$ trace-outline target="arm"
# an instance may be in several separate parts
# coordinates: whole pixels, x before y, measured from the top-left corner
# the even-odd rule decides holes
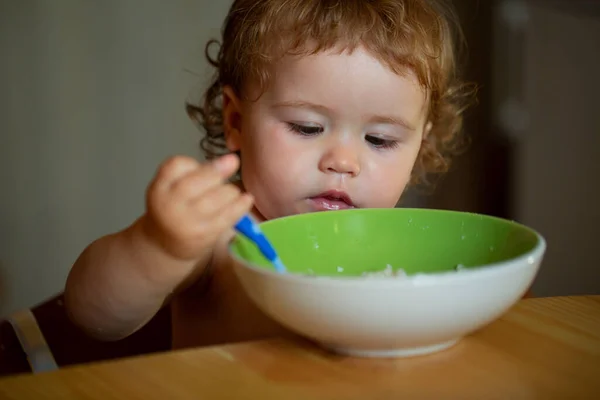
[[[152,243],[144,232],[144,216],[127,229],[98,239],[88,246],[76,261],[68,277],[64,297],[66,309],[72,319],[92,336],[102,340],[116,340],[126,337],[147,323],[181,286],[202,272],[210,255],[208,254],[197,261],[184,261],[173,259]]]
[[[105,340],[116,340],[127,336],[146,324],[174,294],[184,286],[194,281],[204,270],[211,256],[214,245],[220,236],[234,225],[237,220],[251,208],[252,200],[249,195],[241,194],[237,187],[222,181],[235,171],[239,163],[235,157],[230,156],[206,166],[189,159],[180,157],[170,160],[162,166],[148,189],[146,213],[129,227],[119,232],[102,237],[89,245],[75,262],[68,277],[64,295],[66,309],[73,321],[94,337]]]

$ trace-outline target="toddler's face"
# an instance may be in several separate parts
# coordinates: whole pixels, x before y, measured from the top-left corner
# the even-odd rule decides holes
[[[306,57],[287,57],[272,67],[268,88],[257,101],[259,88],[248,85],[247,100],[240,100],[226,87],[224,101],[225,130],[228,148],[233,151],[241,151],[243,186],[255,197],[256,211],[266,219],[314,211],[343,209],[350,207],[395,207],[408,182],[426,129],[426,96],[413,73],[398,76],[364,50],[359,48],[352,54],[321,53]]]

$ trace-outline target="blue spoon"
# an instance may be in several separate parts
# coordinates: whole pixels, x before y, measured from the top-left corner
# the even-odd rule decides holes
[[[277,272],[281,273],[285,273],[286,269],[284,265],[274,249],[258,225],[249,215],[246,215],[241,218],[235,226],[236,230],[241,233],[253,242],[261,252],[274,266]]]

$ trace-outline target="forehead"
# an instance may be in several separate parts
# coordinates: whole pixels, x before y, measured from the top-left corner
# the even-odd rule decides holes
[[[309,102],[322,105],[340,114],[353,113],[358,117],[362,114],[397,115],[417,126],[424,123],[426,107],[427,94],[412,71],[408,69],[401,75],[397,74],[361,47],[351,52],[328,51],[306,56],[287,56],[269,67],[270,80],[263,95],[268,102]]]

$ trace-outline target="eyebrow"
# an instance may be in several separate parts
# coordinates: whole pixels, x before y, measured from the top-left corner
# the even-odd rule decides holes
[[[302,108],[316,111],[322,113],[331,114],[332,110],[325,106],[304,101],[286,101],[277,103],[272,106],[274,108]],[[387,124],[400,126],[410,131],[414,131],[417,129],[404,119],[396,116],[372,115],[369,120],[370,123],[377,124]]]

